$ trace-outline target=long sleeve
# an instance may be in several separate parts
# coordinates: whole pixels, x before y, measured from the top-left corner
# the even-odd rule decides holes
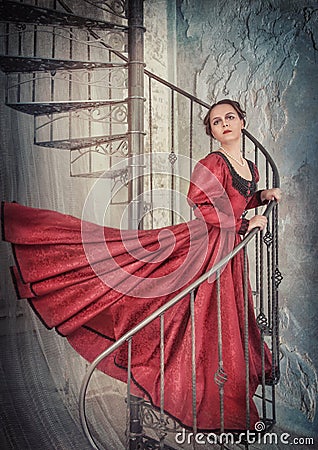
[[[196,217],[216,227],[224,229],[239,231],[242,224],[242,219],[236,219],[233,210],[232,205],[224,187],[226,185],[228,174],[224,161],[220,156],[211,154],[202,160],[195,166],[191,179],[188,194],[188,203],[194,209],[194,213]]]
[[[258,190],[250,197],[248,202],[246,206],[246,210],[251,209],[264,205],[268,203],[268,201],[264,201],[264,203],[261,199],[261,193],[264,191],[262,190]],[[256,184],[259,180],[259,173],[257,168],[254,164],[255,180]]]

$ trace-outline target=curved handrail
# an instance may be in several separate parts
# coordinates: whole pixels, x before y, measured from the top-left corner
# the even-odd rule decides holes
[[[187,295],[219,270],[225,265],[240,251],[247,245],[258,232],[260,228],[255,228],[250,231],[234,249],[208,271],[170,300],[126,333],[107,349],[100,354],[91,364],[83,380],[80,391],[80,402],[79,406],[81,423],[85,434],[94,449],[99,450],[99,449],[90,432],[86,416],[85,405],[85,398],[89,382],[95,369],[100,362],[116,350],[123,344],[128,341],[137,333],[154,320],[161,316],[168,310],[180,301]],[[277,202],[271,200],[262,216],[268,217]],[[276,166],[272,159],[271,160],[276,170],[275,174],[277,187],[279,187],[279,178]],[[259,144],[255,138],[253,138],[253,142]],[[266,153],[268,152],[264,149]]]
[[[241,132],[249,139],[259,148],[266,158],[266,159],[269,163],[270,164],[273,171],[274,179],[274,187],[280,187],[280,179],[277,167],[274,161],[271,156],[268,152],[258,140],[249,132],[244,128]]]

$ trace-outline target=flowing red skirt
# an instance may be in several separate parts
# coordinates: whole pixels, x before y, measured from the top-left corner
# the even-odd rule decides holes
[[[224,232],[197,219],[179,225],[151,231],[125,231],[101,226],[53,211],[32,208],[13,203],[3,203],[2,208],[2,225],[3,239],[12,243],[16,264],[12,271],[19,298],[28,298],[31,306],[47,327],[56,329],[87,361],[92,361],[115,341],[204,273],[240,241],[239,235],[228,231]],[[224,427],[229,430],[246,430],[246,381],[244,347],[243,255],[241,251],[223,270],[220,278],[223,356],[223,364],[227,379],[224,385]],[[202,284],[195,293],[196,357],[196,391],[197,423],[200,430],[220,430],[219,388],[213,378],[219,367],[216,283],[211,279]],[[192,400],[191,324],[189,300],[189,295],[165,313],[164,317],[165,411],[186,427],[193,427]],[[156,319],[137,334],[132,341],[132,366],[133,394],[146,398],[156,406],[160,406],[160,320]],[[253,397],[261,378],[261,339],[254,315],[252,294],[249,286],[248,296],[249,350],[249,401],[251,430],[259,418]],[[99,369],[109,375],[122,381],[127,381],[127,346],[124,345],[100,363]],[[266,374],[271,370],[269,349],[265,346]]]

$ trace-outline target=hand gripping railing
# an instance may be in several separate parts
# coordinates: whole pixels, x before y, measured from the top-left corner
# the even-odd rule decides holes
[[[244,287],[245,311],[247,311],[248,298],[247,293],[248,278],[246,248],[247,244],[258,234],[260,228],[255,228],[245,236],[242,240],[230,253],[194,282],[170,300],[125,334],[97,357],[91,364],[83,380],[81,387],[79,404],[80,418],[85,435],[94,449],[100,450],[91,432],[87,420],[85,402],[87,389],[93,373],[99,363],[128,341],[128,360],[127,403],[128,415],[130,406],[131,395],[130,391],[131,373],[131,343],[133,336],[153,321],[160,317],[161,323],[161,352],[161,366],[163,365],[163,327],[164,313],[185,297],[190,294],[190,304],[192,331],[192,381],[193,415],[193,432],[197,432],[196,415],[196,385],[194,314],[194,292],[198,286],[216,273],[217,292],[219,369],[215,376],[215,382],[219,385],[220,403],[221,432],[224,431],[224,419],[223,386],[227,376],[223,373],[220,302],[220,289],[219,280],[221,269],[244,248]],[[272,385],[278,381],[279,373],[278,344],[278,295],[277,288],[281,280],[281,276],[278,267],[277,232],[277,213],[276,201],[271,201],[263,214],[267,219],[272,211],[273,231],[272,242],[276,242],[268,259],[268,288],[272,301],[267,311],[269,319],[264,321],[264,303],[261,291],[260,313],[257,320],[261,333],[261,342],[264,343],[264,336],[272,334]],[[246,425],[248,430],[250,420],[249,413],[249,389],[248,332],[248,314],[245,314],[245,321],[244,325],[245,333],[244,341],[246,370]],[[248,131],[244,130],[244,133],[266,157],[266,164],[270,164],[273,172],[273,187],[279,187],[279,175],[275,163],[265,149]],[[263,401],[262,406],[263,414],[266,422],[266,407],[265,384],[265,374],[263,369],[261,386],[262,392],[259,396]],[[275,424],[275,399],[273,386],[272,393],[272,417],[271,422]],[[164,386],[162,385],[160,412],[161,419],[164,413]],[[262,271],[262,267],[259,283],[263,290]],[[262,230],[260,234],[267,246],[265,237]],[[262,363],[264,370],[264,351],[262,351]],[[162,433],[161,448],[163,448],[164,433]],[[162,382],[163,382],[163,367],[161,367]],[[262,258],[260,264],[262,265]]]

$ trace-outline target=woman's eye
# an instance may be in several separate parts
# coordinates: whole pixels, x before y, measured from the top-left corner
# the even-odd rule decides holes
[[[215,126],[219,124],[219,120],[217,120],[213,122],[214,127]]]
[[[227,117],[229,118],[227,119],[231,120],[235,119],[235,116],[233,115],[231,115]]]

